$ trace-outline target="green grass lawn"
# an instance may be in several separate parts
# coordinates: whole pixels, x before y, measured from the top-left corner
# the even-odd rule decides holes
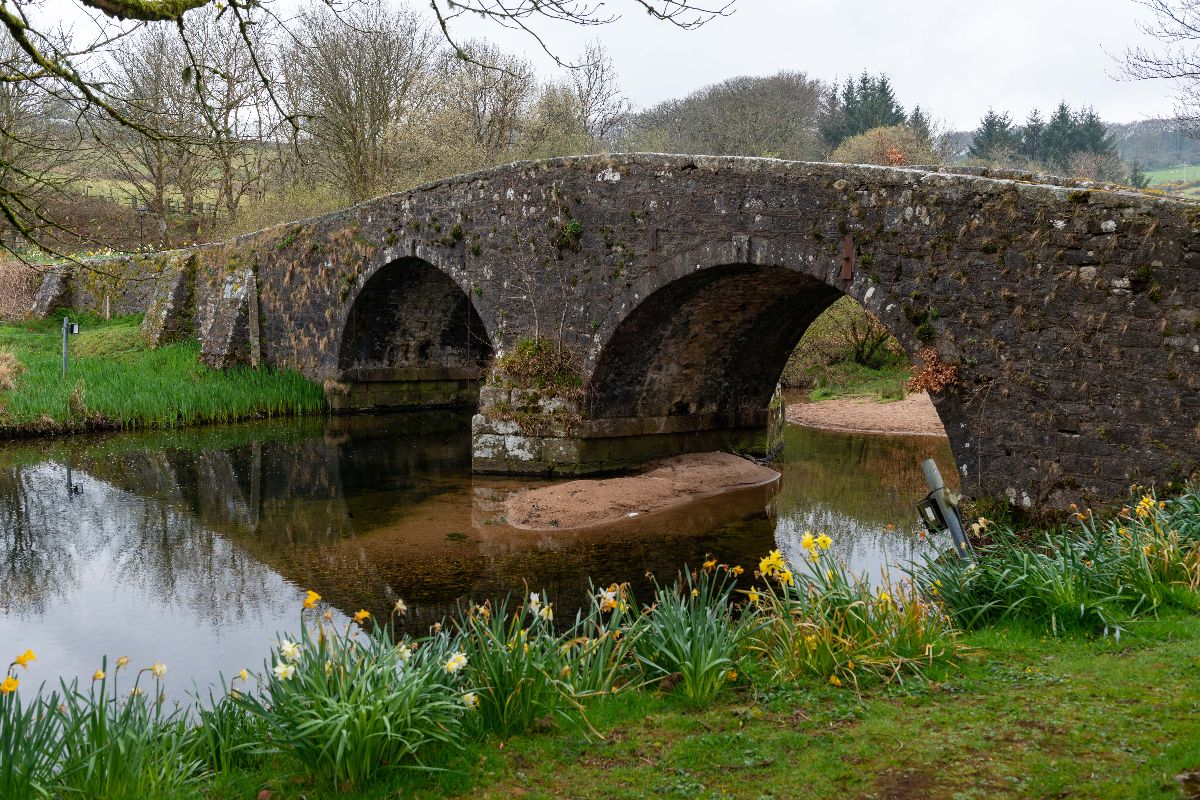
[[[579,729],[489,740],[439,764],[445,771],[412,773],[360,792],[340,793],[304,782],[296,766],[279,760],[258,771],[220,774],[205,784],[203,796],[216,800],[253,797],[265,787],[274,800],[333,797],[355,800],[408,797],[533,798],[888,798],[1174,798],[1187,797],[1175,777],[1200,767],[1200,616],[1176,612],[1136,622],[1120,639],[1055,638],[1012,626],[993,627],[964,637],[974,651],[959,667],[933,679],[855,693],[812,682],[764,694],[736,688],[710,708],[693,712],[662,693],[634,692],[594,708],[589,715],[600,737]]]
[[[1200,180],[1200,165],[1188,165],[1173,168],[1147,171],[1151,186],[1164,183],[1180,181],[1195,181]]]
[[[198,361],[199,345],[190,341],[150,350],[140,340],[140,316],[119,317],[108,321],[88,315],[79,317],[81,333],[70,338],[70,372],[64,380],[61,373],[61,319],[55,318],[0,326],[0,352],[11,352],[21,365],[12,379],[16,386],[0,393],[0,433],[49,433],[95,429],[160,427],[316,412],[324,408],[323,389],[295,372],[238,367],[223,371],[209,370]]]
[[[817,401],[839,398],[860,397],[872,397],[882,402],[903,399],[907,392],[906,386],[912,370],[907,364],[892,363],[876,370],[846,360],[825,368],[813,368],[812,377],[816,385],[809,393],[810,400]]]
[[[1200,182],[1200,165],[1188,165],[1167,169],[1146,171],[1150,182],[1148,188],[1158,188],[1187,197],[1195,198],[1200,197],[1200,186],[1194,186],[1188,185]]]

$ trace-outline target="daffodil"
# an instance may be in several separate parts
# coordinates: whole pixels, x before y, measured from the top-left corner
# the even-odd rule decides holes
[[[461,652],[454,652],[444,666],[445,671],[452,674],[457,672],[467,665],[467,655]]]
[[[810,551],[814,550],[816,546],[816,540],[813,536],[810,531],[805,531],[800,543],[800,546],[804,549]]]
[[[162,679],[168,671],[166,665],[160,662],[155,662],[150,668],[150,670],[156,679]]]
[[[737,680],[738,674],[736,670],[729,670],[726,675],[727,680],[732,682]]]
[[[698,589],[694,588],[691,591],[691,595],[694,599],[695,598],[699,597],[700,593]]]
[[[779,582],[784,585],[793,585],[794,582],[793,577],[793,573],[789,570],[783,570],[779,572],[778,577]]]
[[[353,615],[353,621],[361,625],[361,624],[371,616],[370,612],[369,612],[364,609],[361,609]]]
[[[277,678],[284,681],[289,680],[294,676],[296,669],[294,664],[279,662],[273,668],[273,672]]]
[[[747,593],[748,600],[752,603],[757,604],[760,600],[760,594],[756,589],[752,588]]]
[[[744,567],[738,565],[731,568],[730,572],[734,577],[738,577],[744,573]]]
[[[7,675],[1,683],[0,681],[0,694],[6,695],[15,692],[19,685],[19,680],[11,675]]]
[[[829,683],[836,687],[841,687],[842,683],[839,678],[835,675],[831,675],[829,679]]]
[[[540,611],[542,606],[539,593],[534,592],[529,595],[530,597],[528,606],[530,613],[537,615]]]
[[[243,668],[238,672],[236,677],[244,682],[248,682],[250,677],[248,670]]]
[[[303,602],[303,609],[313,609],[322,598],[316,591],[308,590],[305,600]]]
[[[617,590],[611,586],[609,589],[601,591],[597,596],[599,603],[600,612],[608,612],[618,607]]]
[[[892,604],[892,600],[889,594],[885,591],[879,591],[879,599],[882,604],[889,606]]]
[[[279,646],[279,653],[285,658],[292,661],[298,660],[300,656],[300,644],[284,639]]]
[[[703,562],[702,567],[706,572],[710,572],[715,569],[718,563],[716,559],[710,559]]]
[[[823,550],[827,550],[832,544],[832,539],[827,535],[823,533],[816,540],[817,545]]]
[[[126,656],[122,656],[117,659],[116,664],[116,668],[119,669],[123,668],[127,666],[129,662],[129,658]]]
[[[29,663],[36,660],[37,658],[35,654],[30,648],[25,651],[14,659],[15,664],[24,668],[27,668]]]
[[[553,620],[553,612],[551,604],[547,604],[542,607],[538,613],[538,615],[543,621],[549,622]]]
[[[407,662],[412,656],[414,649],[412,646],[406,643],[397,644],[397,655],[402,662]]]
[[[96,670],[93,675],[93,681],[99,681],[105,679],[105,672],[102,670]]]
[[[402,616],[406,614],[408,609],[406,604],[403,599],[397,599],[397,600],[394,606],[394,613]]]
[[[479,704],[479,699],[476,693],[472,692],[467,692],[462,697],[463,704],[470,708],[477,708]]]

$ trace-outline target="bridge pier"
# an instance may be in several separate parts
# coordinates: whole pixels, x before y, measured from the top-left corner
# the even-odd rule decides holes
[[[483,388],[480,409],[472,421],[472,467],[475,472],[544,475],[584,475],[619,471],[657,459],[693,452],[724,451],[760,458],[775,454],[782,446],[786,407],[778,391],[767,408],[730,414],[713,413],[634,418],[582,419],[576,405],[557,398],[522,403],[524,389]]]

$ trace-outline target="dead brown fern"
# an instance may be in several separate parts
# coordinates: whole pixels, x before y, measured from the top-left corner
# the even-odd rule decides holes
[[[4,351],[0,351],[0,391],[10,391],[16,387],[18,377],[24,370],[23,366],[11,352]]]
[[[931,394],[942,393],[947,387],[955,385],[958,381],[958,366],[943,363],[936,348],[932,347],[925,347],[918,352],[914,372],[907,385],[910,392],[927,392]]]

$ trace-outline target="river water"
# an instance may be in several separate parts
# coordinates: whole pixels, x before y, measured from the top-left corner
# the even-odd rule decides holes
[[[418,634],[465,602],[543,589],[554,600],[560,620],[586,601],[589,577],[599,585],[629,580],[638,598],[650,596],[650,574],[669,581],[684,564],[697,565],[707,555],[752,568],[774,546],[797,558],[804,530],[829,534],[838,558],[876,579],[886,567],[905,564],[928,546],[917,533],[914,504],[925,492],[918,462],[934,456],[947,476],[956,474],[947,441],[941,438],[852,435],[788,426],[783,453],[773,466],[783,474],[779,485],[737,492],[595,530],[535,532],[513,530],[504,523],[503,499],[536,481],[470,474],[469,416],[449,411],[417,414],[303,419],[174,431],[69,438],[10,445],[0,452],[0,662],[30,647],[39,655],[27,676],[32,684],[92,674],[103,657],[129,656],[133,665],[168,664],[171,692],[180,694],[246,667],[258,671],[278,632],[298,630],[298,611],[306,589],[316,590],[343,618],[361,608],[386,617],[399,597],[410,607],[402,625]]]

